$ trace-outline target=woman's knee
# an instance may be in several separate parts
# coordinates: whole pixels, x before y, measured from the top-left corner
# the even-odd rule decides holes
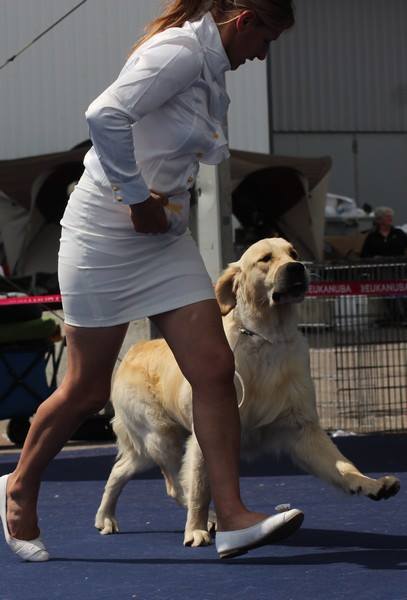
[[[225,347],[209,349],[200,359],[197,363],[195,368],[189,379],[192,386],[205,385],[229,385],[233,383],[235,368],[234,357],[232,352],[228,346]]]
[[[60,402],[68,404],[74,410],[79,414],[95,414],[104,408],[109,400],[110,396],[110,384],[101,382],[91,384],[66,380],[57,391]]]

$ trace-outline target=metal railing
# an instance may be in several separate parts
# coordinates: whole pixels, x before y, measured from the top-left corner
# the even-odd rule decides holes
[[[323,428],[330,430],[343,430],[358,433],[407,431],[407,260],[386,260],[382,261],[341,264],[307,264],[311,274],[311,284],[309,294],[300,309],[300,326],[309,341],[312,374],[316,388],[318,410]]]

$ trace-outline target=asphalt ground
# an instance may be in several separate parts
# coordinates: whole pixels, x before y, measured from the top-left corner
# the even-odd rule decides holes
[[[242,464],[242,496],[252,509],[271,513],[277,504],[288,503],[303,509],[306,516],[302,529],[284,542],[255,550],[244,556],[228,561],[219,561],[214,546],[194,549],[181,546],[185,512],[166,496],[164,484],[157,469],[130,481],[119,500],[118,513],[121,529],[120,535],[102,536],[93,528],[93,521],[115,454],[114,444],[96,444],[69,442],[46,470],[40,498],[40,525],[53,560],[40,565],[20,563],[4,544],[0,544],[0,600],[63,599],[94,600],[135,598],[139,600],[217,599],[258,600],[341,600],[353,596],[363,600],[407,600],[407,528],[406,524],[407,454],[407,435],[337,437],[334,442],[368,474],[394,473],[401,479],[402,487],[399,495],[387,501],[373,502],[365,498],[348,497],[320,481],[295,469],[287,462],[276,463],[268,459],[249,465]],[[5,421],[0,421],[0,475],[11,471],[18,458],[17,449],[4,438]],[[121,356],[132,343],[149,336],[148,321],[141,321],[131,325],[122,349]],[[62,361],[58,377],[65,372]]]
[[[238,558],[222,561],[218,559],[214,545],[195,549],[182,547],[185,512],[166,496],[164,483],[156,470],[137,477],[128,483],[119,500],[117,515],[119,519],[120,534],[102,537],[93,526],[94,516],[115,455],[114,447],[62,451],[46,470],[40,498],[40,527],[53,559],[43,564],[22,563],[0,542],[0,600],[46,600],[50,599],[107,600],[135,599],[142,600],[227,600],[346,600],[350,597],[362,600],[407,600],[406,456],[407,436],[352,436],[335,440],[342,450],[367,472],[379,475],[390,471],[398,475],[402,484],[400,494],[386,501],[374,502],[366,498],[346,496],[316,478],[297,472],[287,463],[277,463],[269,459],[250,465],[242,465],[241,487],[244,500],[255,510],[272,512],[276,505],[287,502],[304,510],[305,520],[301,530],[283,542],[254,550]],[[2,454],[0,458],[0,475],[12,469],[17,456]]]

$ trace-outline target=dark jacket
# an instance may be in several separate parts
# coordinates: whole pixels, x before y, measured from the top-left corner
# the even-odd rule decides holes
[[[407,235],[403,230],[393,227],[387,237],[383,236],[378,229],[373,230],[367,235],[361,253],[361,257],[368,257],[385,256],[387,257],[405,255],[407,250]]]

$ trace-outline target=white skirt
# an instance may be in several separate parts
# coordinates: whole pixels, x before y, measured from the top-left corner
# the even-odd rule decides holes
[[[58,272],[65,321],[68,325],[87,327],[107,327],[155,315],[203,300],[214,299],[213,286],[197,247],[188,229],[178,235],[170,230],[164,234],[141,234],[134,231],[129,212],[129,207],[113,203],[111,190],[95,184],[85,171],[69,200],[63,219],[59,253]]]

